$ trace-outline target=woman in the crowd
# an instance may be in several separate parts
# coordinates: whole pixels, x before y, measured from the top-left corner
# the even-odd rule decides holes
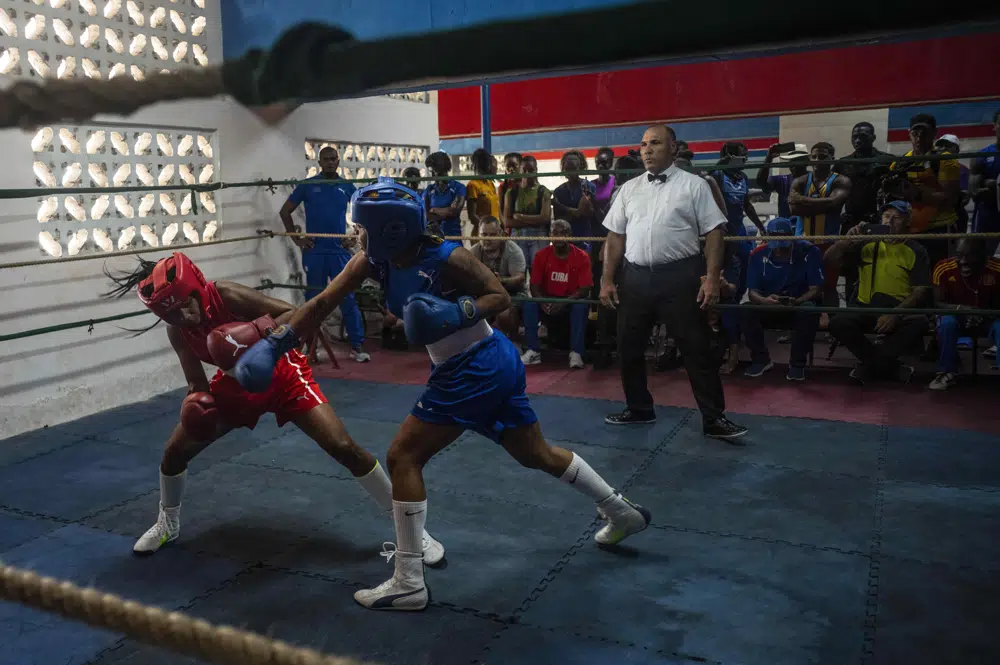
[[[499,217],[499,202],[496,188],[491,179],[474,179],[469,181],[466,187],[467,193],[467,209],[469,221],[472,227],[471,235],[477,238],[482,220],[488,217]],[[479,148],[472,153],[471,161],[475,176],[484,176],[495,175],[495,159],[485,148]]]
[[[537,181],[537,161],[533,156],[527,155],[522,158],[521,167],[523,177],[517,189],[507,189],[505,209],[507,214],[504,220],[506,227],[511,230],[511,237],[548,236],[550,223],[552,218],[552,193]],[[526,264],[530,268],[538,251],[550,243],[545,240],[531,240],[518,243],[524,253]]]
[[[507,192],[513,190],[517,189],[520,183],[520,178],[509,178],[503,180],[498,187],[498,195],[500,211],[499,219],[504,220],[506,217],[505,205]],[[508,176],[519,175],[521,171],[522,154],[517,152],[512,152],[504,155],[504,164],[505,172]],[[509,228],[507,232],[509,236]]]
[[[579,149],[565,152],[560,161],[560,170],[566,174],[566,182],[556,188],[552,197],[553,208],[557,218],[570,222],[574,238],[593,236],[595,223],[594,184],[581,178],[578,172],[587,170],[587,159]],[[589,252],[589,243],[579,241],[576,245]]]

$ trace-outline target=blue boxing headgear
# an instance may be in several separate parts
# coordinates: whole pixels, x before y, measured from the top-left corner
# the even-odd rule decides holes
[[[426,211],[421,197],[414,191],[397,183],[390,177],[379,177],[377,182],[357,190],[351,200],[351,221],[365,229],[367,236],[366,254],[374,260],[389,261],[406,249],[423,234],[426,228]]]

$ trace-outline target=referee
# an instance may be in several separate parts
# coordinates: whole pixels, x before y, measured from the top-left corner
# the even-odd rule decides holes
[[[695,399],[703,416],[703,433],[708,436],[729,441],[744,436],[748,429],[730,422],[725,416],[725,403],[718,363],[704,309],[718,302],[724,249],[723,234],[727,221],[714,200],[710,186],[700,177],[673,166],[676,136],[671,127],[656,124],[643,133],[640,154],[647,173],[631,180],[622,187],[603,223],[609,231],[600,297],[603,305],[612,308],[619,304],[619,285],[621,310],[618,317],[618,350],[627,409],[605,417],[608,424],[642,424],[655,422],[654,402],[646,383],[645,352],[654,320],[662,321],[681,352]],[[707,237],[703,259],[699,237]]]

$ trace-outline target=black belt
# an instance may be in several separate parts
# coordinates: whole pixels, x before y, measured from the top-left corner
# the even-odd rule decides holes
[[[696,254],[691,256],[664,263],[659,263],[648,266],[637,265],[627,260],[625,260],[625,269],[638,272],[655,273],[666,273],[682,271],[689,272],[693,270],[702,270],[703,258],[701,254]]]

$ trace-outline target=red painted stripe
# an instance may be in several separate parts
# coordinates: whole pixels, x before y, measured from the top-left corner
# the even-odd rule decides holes
[[[937,128],[937,135],[953,134],[960,139],[969,138],[990,138],[995,136],[995,131],[993,125],[975,125],[973,126],[941,127]],[[891,143],[904,143],[909,141],[909,130],[905,129],[897,129],[888,131],[888,141]]]
[[[572,127],[603,127],[671,121],[812,112],[852,108],[872,108],[1000,97],[1000,58],[983,58],[983,46],[997,40],[997,32],[899,43],[887,43],[738,60],[648,68],[505,83],[491,86],[491,117],[494,131],[516,133]],[[443,137],[480,134],[480,94],[477,87],[441,90],[438,97],[439,133]],[[913,76],[914,63],[919,63],[920,76]]]
[[[725,141],[704,141],[702,142],[689,142],[689,148],[697,154],[704,153],[718,154]],[[779,140],[776,136],[772,138],[764,138],[742,139],[748,150],[766,150]],[[538,160],[545,160],[560,159],[565,151],[533,151],[529,153]],[[626,154],[628,150],[634,150],[639,146],[608,146],[613,149],[616,155]],[[580,149],[587,158],[595,158],[599,147],[592,147]]]

